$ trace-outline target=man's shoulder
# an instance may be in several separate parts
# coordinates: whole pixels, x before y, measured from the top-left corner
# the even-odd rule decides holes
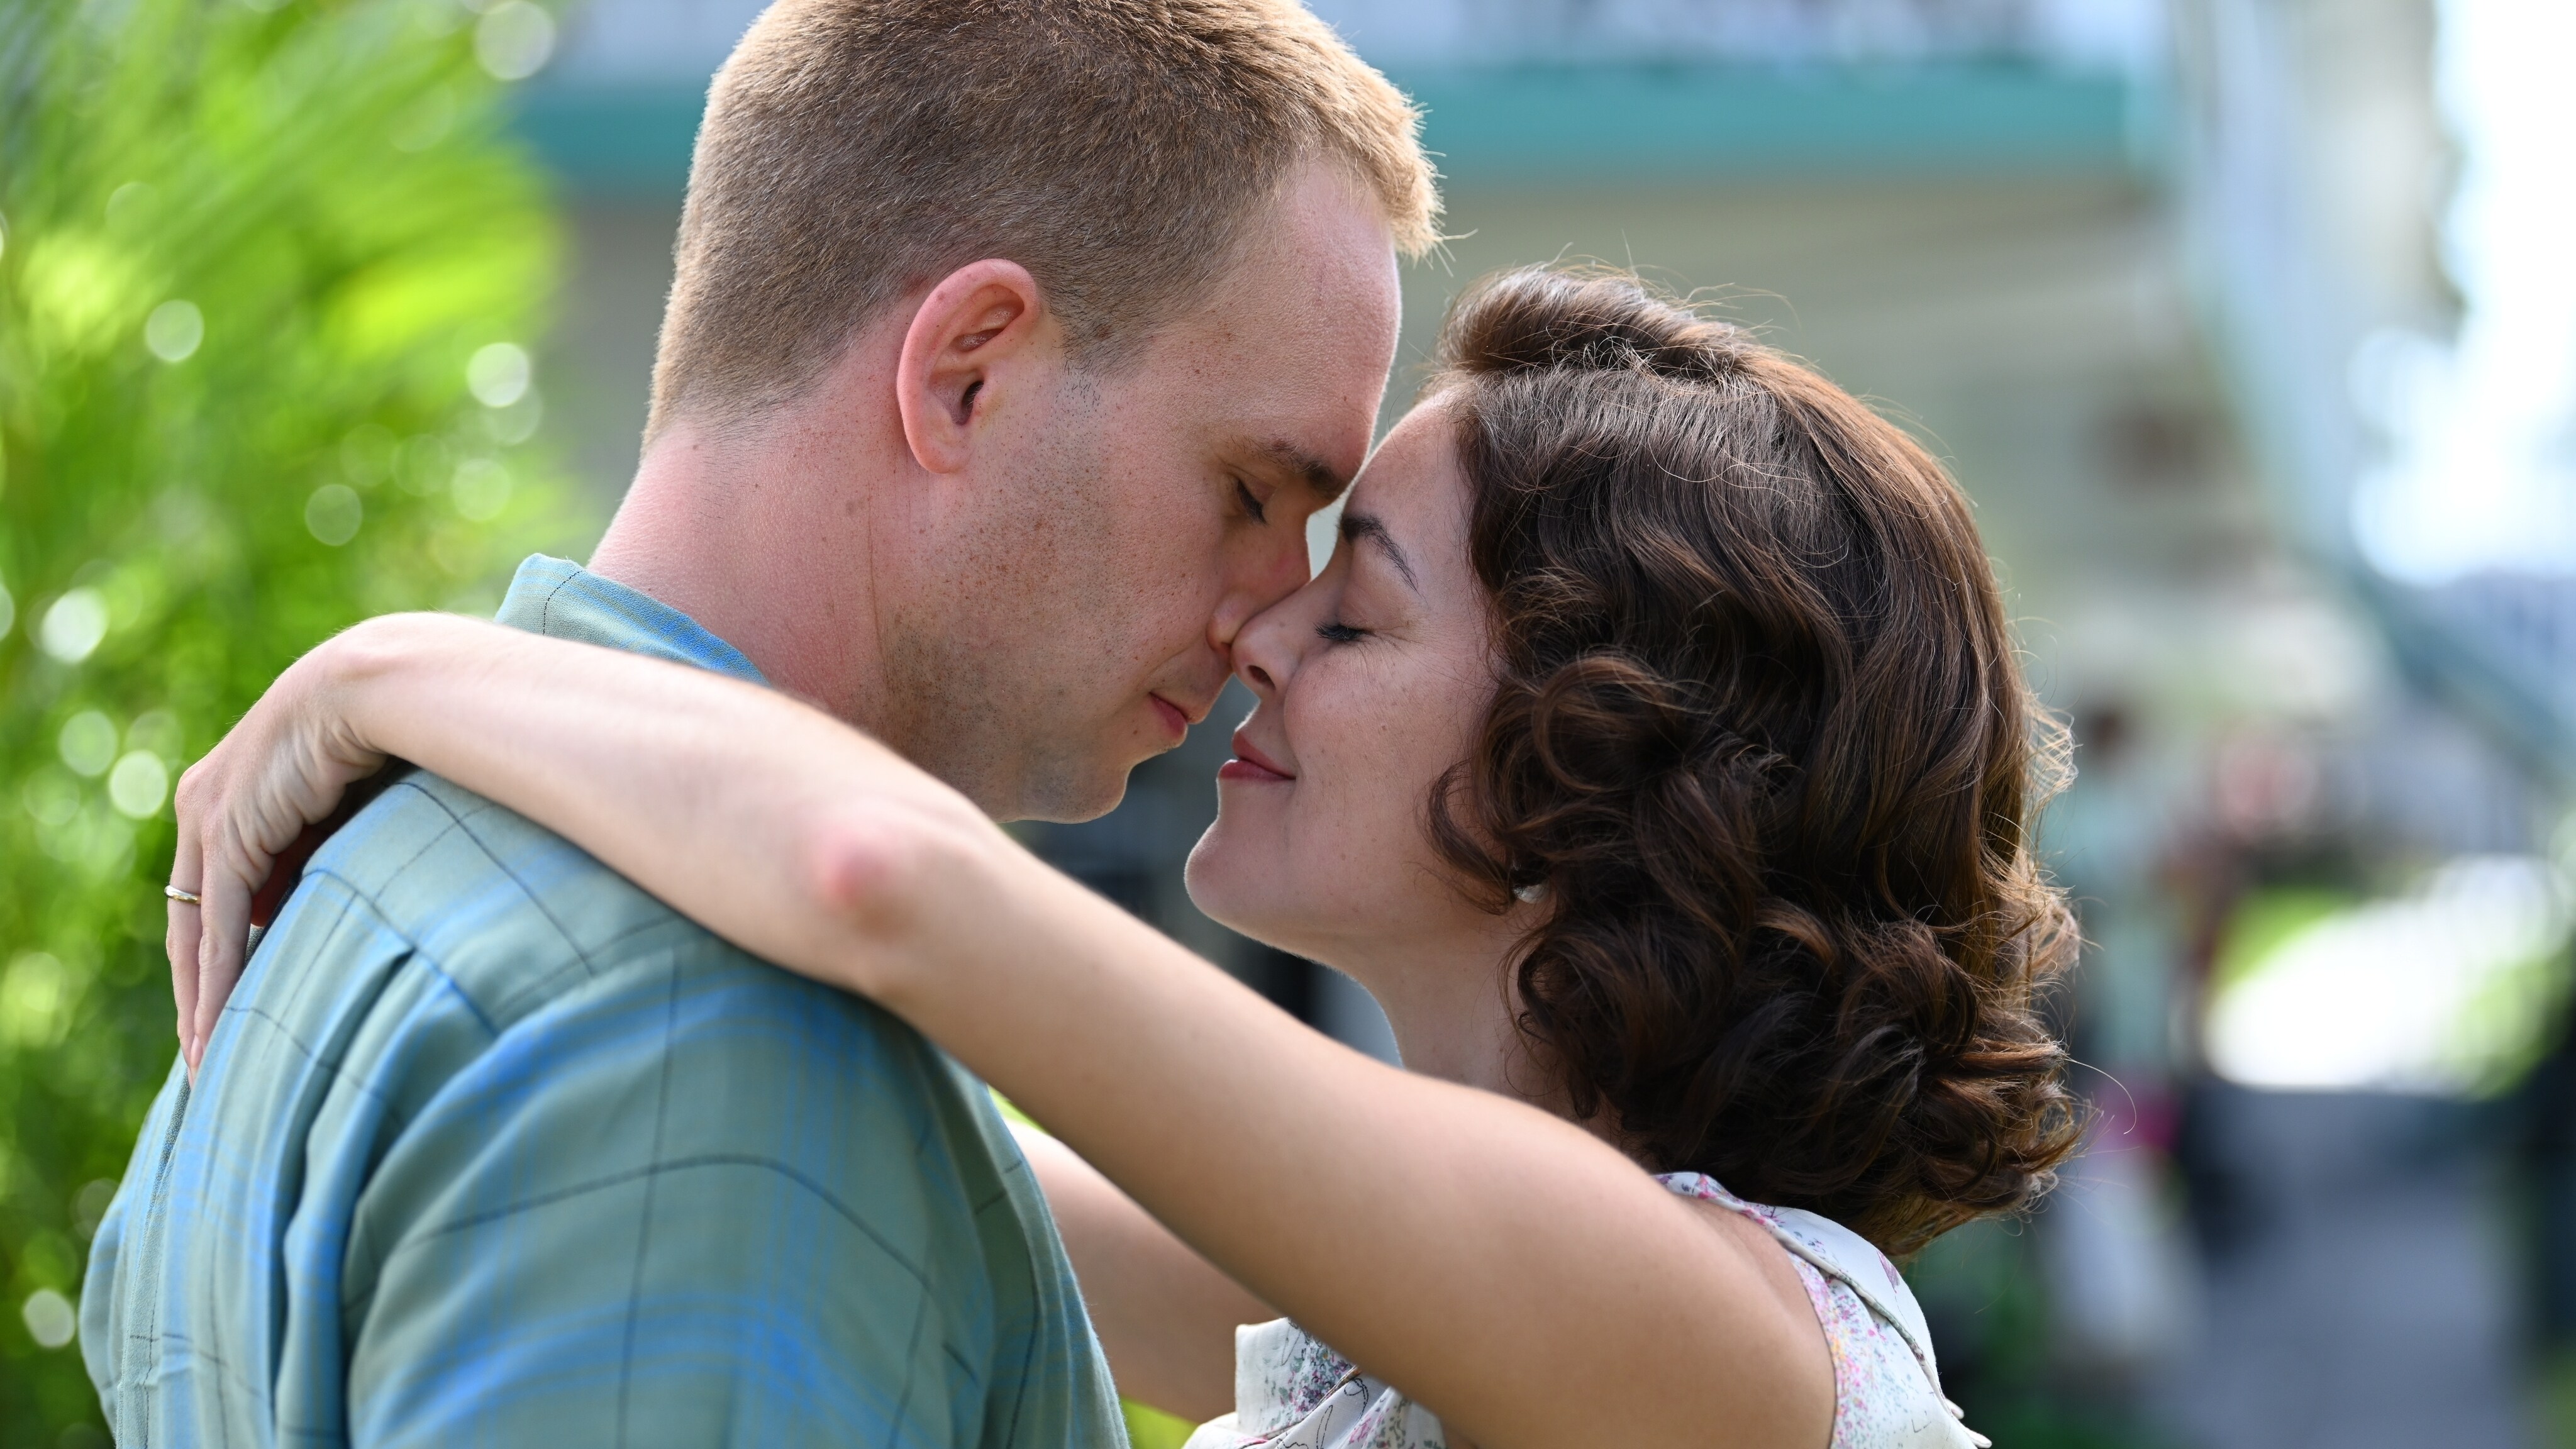
[[[433,1101],[501,1083],[500,1097],[541,1115],[562,1115],[586,1088],[613,1095],[675,1075],[722,1084],[728,1113],[800,1095],[867,1098],[888,1118],[876,1128],[917,1137],[929,1118],[954,1118],[971,1093],[942,1053],[881,1007],[762,962],[684,917],[569,841],[504,807],[436,776],[415,770],[396,781],[314,855],[231,1003],[217,1041],[216,1106],[276,1114],[268,1094],[357,1096],[387,1115],[370,1131],[400,1130]],[[514,1096],[519,1073],[545,1090]]]
[[[415,770],[394,783],[315,855],[243,994],[288,1037],[313,1044],[331,1069],[406,1122],[436,1098],[472,1117],[522,1112],[598,1124],[600,1103],[620,1101],[640,1083],[683,1084],[731,1126],[709,1128],[714,1137],[761,1138],[749,1119],[773,1120],[799,1103],[834,1102],[871,1120],[851,1137],[981,1137],[969,1123],[982,1094],[942,1053],[881,1007],[761,961],[678,913],[574,844],[511,810],[437,776]],[[789,1156],[816,1157],[817,1142],[802,1141]]]
[[[953,1116],[968,1093],[943,1055],[881,1007],[776,968],[713,935],[560,836],[453,783],[416,770],[397,780],[315,854],[225,1010],[193,1117],[243,1117],[228,1131],[292,1131],[400,1133],[435,1101],[493,1088],[515,1110],[561,1116],[587,1089],[613,1095],[676,1075],[727,1084],[728,1112],[802,1093],[869,1096],[891,1116],[880,1128],[918,1136],[925,1118]],[[357,1118],[337,1124],[330,1101],[345,1102]]]
[[[702,969],[739,968],[785,990],[787,980],[650,895],[571,842],[513,811],[433,774],[414,769],[398,779],[315,854],[289,910],[364,915],[373,933],[394,937],[419,969],[433,971],[497,1029],[569,991],[609,987],[636,968],[664,966],[676,952]],[[281,918],[281,946],[299,955],[331,953],[343,933]]]

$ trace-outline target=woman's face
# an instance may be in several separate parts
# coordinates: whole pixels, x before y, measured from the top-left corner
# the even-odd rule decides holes
[[[1494,689],[1487,601],[1466,557],[1468,488],[1455,458],[1452,422],[1437,397],[1417,407],[1389,435],[1353,485],[1331,563],[1310,584],[1245,625],[1234,645],[1235,671],[1258,697],[1258,707],[1234,735],[1235,758],[1219,772],[1220,814],[1188,862],[1190,895],[1210,917],[1273,946],[1341,967],[1376,988],[1374,960],[1421,950],[1459,932],[1490,932],[1495,920],[1454,889],[1426,834],[1427,804],[1436,781],[1468,753]]]

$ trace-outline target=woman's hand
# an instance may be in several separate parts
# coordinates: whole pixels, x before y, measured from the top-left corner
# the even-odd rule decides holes
[[[184,772],[174,797],[178,837],[170,883],[199,901],[169,900],[166,945],[172,969],[178,1033],[191,1076],[201,1061],[205,1044],[245,962],[254,898],[307,828],[329,818],[353,784],[379,772],[387,757],[359,737],[336,707],[339,689],[385,621],[370,621],[314,649],[281,675],[216,747]]]

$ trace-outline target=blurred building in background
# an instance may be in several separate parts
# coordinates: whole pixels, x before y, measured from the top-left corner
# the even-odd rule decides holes
[[[1960,1232],[1915,1266],[1957,1398],[2003,1444],[2573,1444],[2553,1345],[2576,1328],[2576,1063],[2565,1052],[2567,913],[2553,839],[2576,746],[2576,424],[2576,108],[2551,71],[2576,40],[2566,6],[2480,0],[1317,0],[1314,7],[1426,106],[1455,240],[1405,275],[1406,324],[1388,420],[1406,404],[1448,296],[1494,266],[1568,256],[1630,264],[1712,301],[1911,425],[1961,477],[2006,577],[2039,688],[2074,724],[2081,778],[2048,821],[2055,868],[2080,899],[2090,948],[2063,1012],[2097,1116],[2091,1151],[2035,1220]],[[578,261],[541,375],[549,433],[606,501],[630,477],[691,138],[709,75],[757,10],[755,0],[595,0],[568,12],[519,124],[566,185]],[[1346,1039],[1391,1055],[1382,1020],[1346,980],[1232,937],[1188,907],[1178,866],[1211,812],[1223,730],[1202,730],[1101,822],[1030,832],[1052,859]]]

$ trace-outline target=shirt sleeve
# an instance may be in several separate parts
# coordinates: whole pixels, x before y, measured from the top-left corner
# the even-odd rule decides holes
[[[653,1446],[944,1445],[977,1443],[995,1316],[991,1266],[979,1256],[952,1138],[938,1129],[956,1085],[927,1044],[879,1010],[707,943],[619,971],[511,1026],[465,1070],[446,1077],[394,1137],[349,1220],[344,1298],[350,1443],[357,1446]]]

